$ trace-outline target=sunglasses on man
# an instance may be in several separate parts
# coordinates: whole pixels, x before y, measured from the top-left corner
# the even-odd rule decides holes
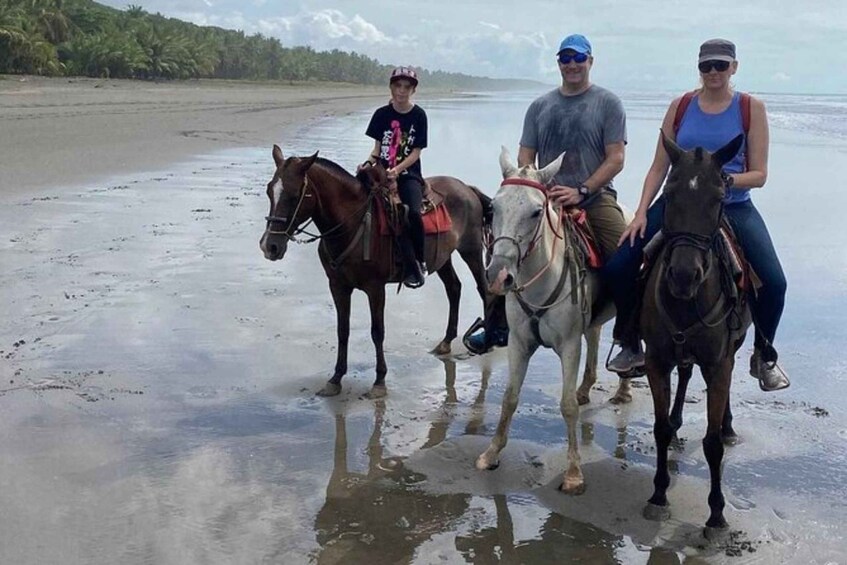
[[[707,74],[713,69],[719,72],[723,72],[727,70],[730,66],[730,62],[722,60],[708,60],[699,63],[698,66],[700,73]]]
[[[558,55],[558,60],[561,64],[566,65],[573,61],[578,64],[586,62],[589,56],[585,53],[575,53],[572,55],[562,53]]]

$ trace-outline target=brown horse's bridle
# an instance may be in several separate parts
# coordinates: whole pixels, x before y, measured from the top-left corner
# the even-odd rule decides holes
[[[313,237],[313,235],[305,232],[305,228],[313,221],[311,220],[304,226],[296,228],[292,232],[293,219],[295,219],[306,198],[310,198],[312,195],[308,193],[309,188],[308,175],[304,174],[303,184],[300,190],[300,195],[292,217],[292,222],[289,222],[289,218],[284,216],[279,216],[269,215],[265,217],[267,222],[266,233],[273,235],[281,235],[290,240],[296,241],[294,236],[304,233]],[[271,227],[272,222],[278,222],[284,225],[288,222],[288,226],[283,230],[272,230]],[[281,177],[279,182],[282,183]]]
[[[695,298],[694,305],[697,320],[682,330],[678,327],[663,302],[660,290],[667,282],[667,270],[673,250],[677,247],[687,246],[696,248],[704,254],[707,264],[703,277],[704,282],[712,270],[717,252],[714,247],[719,236],[723,214],[722,203],[717,225],[710,235],[705,235],[688,232],[663,232],[667,240],[659,275],[660,284],[656,284],[654,300],[661,320],[671,335],[678,361],[683,364],[691,362],[686,358],[684,348],[689,338],[700,330],[713,328],[724,322],[736,308],[736,300],[726,297],[733,293],[725,287],[733,281],[721,280],[721,296],[705,314],[701,313]]]

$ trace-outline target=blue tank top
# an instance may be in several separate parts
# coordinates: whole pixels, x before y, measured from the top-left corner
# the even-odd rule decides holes
[[[726,110],[718,114],[706,114],[699,108],[699,95],[695,95],[686,109],[677,134],[676,142],[682,149],[689,150],[699,146],[713,153],[738,135],[744,133],[742,119],[740,103],[740,93],[736,92]],[[740,173],[746,171],[746,135],[744,141],[738,153],[731,161],[724,165],[723,170],[728,173]],[[724,200],[725,205],[750,200],[749,189],[738,189],[732,188],[727,193]]]

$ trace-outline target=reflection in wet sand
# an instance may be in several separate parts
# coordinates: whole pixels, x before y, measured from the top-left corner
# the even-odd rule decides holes
[[[418,546],[433,535],[450,529],[455,521],[461,518],[468,508],[471,495],[432,495],[413,487],[426,478],[406,468],[402,457],[385,457],[382,441],[386,404],[382,399],[373,401],[373,429],[366,446],[368,469],[364,474],[348,470],[348,445],[346,415],[342,412],[335,414],[335,442],[332,473],[326,491],[326,499],[315,520],[315,532],[321,548],[316,555],[316,563],[406,563],[411,561]],[[431,424],[425,446],[433,447],[445,439],[450,420],[440,420]],[[455,403],[455,363],[445,360],[446,390],[445,405]]]

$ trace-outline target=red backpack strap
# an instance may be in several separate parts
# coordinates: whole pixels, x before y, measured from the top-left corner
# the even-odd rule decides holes
[[[743,129],[745,136],[749,133],[751,118],[751,97],[748,93],[742,92],[740,95],[740,108],[741,112]]]
[[[698,91],[691,91],[685,93],[681,98],[676,110],[673,123],[673,128],[674,136],[676,136],[681,125],[682,120],[687,109],[697,92]]]

